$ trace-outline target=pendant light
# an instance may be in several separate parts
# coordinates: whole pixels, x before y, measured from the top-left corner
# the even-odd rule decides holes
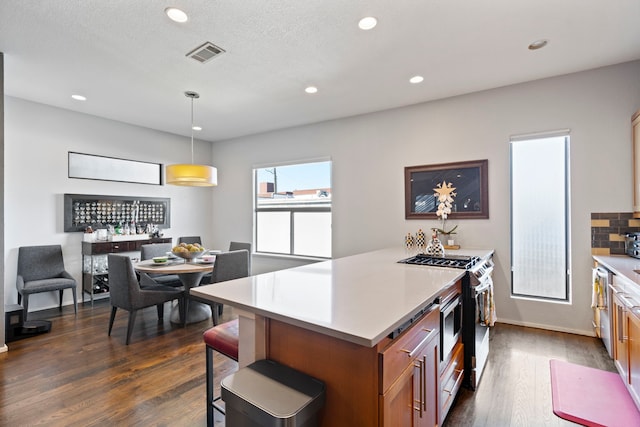
[[[211,166],[194,164],[194,118],[193,107],[194,99],[199,98],[199,94],[191,91],[186,91],[185,96],[191,99],[191,164],[175,164],[166,166],[166,180],[167,184],[183,186],[217,186],[217,169]]]

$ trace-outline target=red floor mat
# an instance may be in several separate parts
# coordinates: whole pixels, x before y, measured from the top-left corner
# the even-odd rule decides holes
[[[635,426],[640,426],[640,414],[624,384],[619,374],[556,360],[550,360],[551,384],[552,390],[553,412],[561,418],[588,426],[624,427]]]

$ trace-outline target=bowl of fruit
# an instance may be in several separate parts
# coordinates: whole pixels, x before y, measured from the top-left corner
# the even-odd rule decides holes
[[[182,258],[188,261],[192,261],[201,256],[201,255],[207,250],[198,243],[188,244],[184,243],[180,243],[179,245],[172,248],[172,253],[177,256]]]

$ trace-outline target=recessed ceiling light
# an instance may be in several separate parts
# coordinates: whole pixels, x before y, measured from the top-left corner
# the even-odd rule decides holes
[[[181,23],[187,22],[188,18],[187,14],[183,11],[177,8],[173,7],[167,7],[165,10],[165,14],[172,20],[176,22]]]
[[[87,98],[84,96],[76,94],[75,94],[71,96],[74,100],[82,101],[86,101]]]
[[[410,83],[415,84],[423,82],[424,78],[422,76],[418,75],[417,75],[415,76],[414,76],[409,79]]]
[[[305,87],[305,92],[309,94],[314,94],[318,92],[318,88],[314,86],[310,86],[306,88]]]
[[[377,24],[377,19],[374,17],[365,17],[360,20],[358,25],[360,29],[365,30],[369,30],[374,28]]]
[[[537,40],[531,43],[528,47],[529,50],[535,50],[540,49],[544,47],[548,44],[548,40],[544,39],[539,39],[541,40]]]
[[[192,129],[195,131],[201,131],[202,129],[202,127],[195,125],[197,126],[193,126]]]

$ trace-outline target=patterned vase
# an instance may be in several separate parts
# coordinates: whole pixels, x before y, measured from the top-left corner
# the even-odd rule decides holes
[[[405,237],[405,242],[404,240],[405,245],[405,249],[408,251],[413,251],[415,243],[414,244],[414,239],[411,233],[408,233]]]
[[[426,248],[426,254],[434,256],[444,256],[444,248],[442,244],[438,238],[437,230],[432,228],[432,237],[428,244]]]
[[[425,253],[426,241],[426,237],[424,233],[420,228],[416,234],[415,241],[415,245],[419,254],[421,254]]]

